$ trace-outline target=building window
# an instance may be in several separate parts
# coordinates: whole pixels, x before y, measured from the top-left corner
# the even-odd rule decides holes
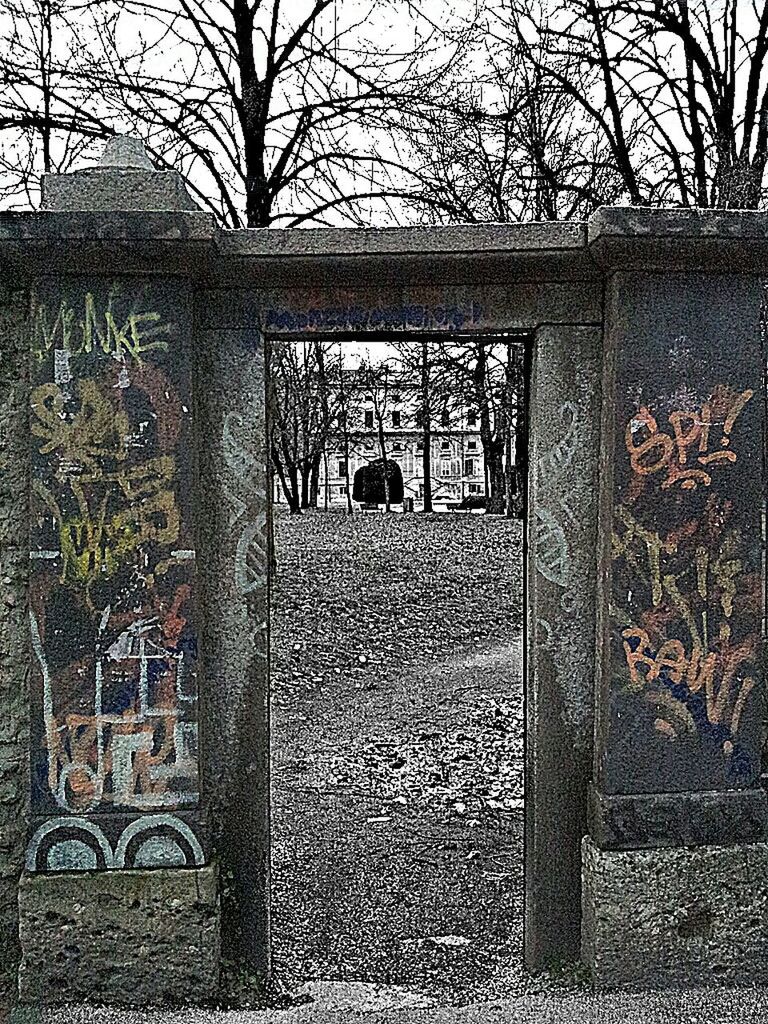
[[[424,451],[424,445],[422,441],[418,441],[416,445],[416,451],[420,453]]]
[[[392,400],[394,404],[400,404],[401,400],[401,397],[399,393],[395,393],[392,397]]]
[[[401,412],[398,410],[393,410],[391,414],[393,427],[401,427]]]
[[[393,452],[396,453],[402,453],[403,449],[403,445],[400,443],[394,443],[392,447]]]
[[[475,459],[465,459],[464,464],[464,476],[474,476],[476,471],[475,466]]]
[[[482,492],[482,488],[480,484],[468,484],[467,487],[468,492],[472,494],[478,494]]]
[[[477,451],[478,443],[476,439],[468,439],[467,444],[467,449],[470,451]]]
[[[345,459],[338,459],[338,476],[345,476],[347,471],[347,464]]]
[[[372,428],[374,424],[373,419],[374,417],[373,410],[365,410],[364,415],[364,423],[366,428]]]
[[[450,442],[446,440],[441,441],[441,452],[450,452]]]
[[[450,415],[447,407],[443,409],[441,417],[441,424],[444,428],[450,425]]]
[[[467,413],[467,423],[468,427],[475,427],[477,423],[477,413],[473,410],[469,410]]]
[[[338,487],[338,493],[342,495],[346,495],[347,491],[347,487],[344,485]]]

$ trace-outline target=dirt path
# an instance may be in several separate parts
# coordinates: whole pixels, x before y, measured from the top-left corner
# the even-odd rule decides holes
[[[302,689],[285,656],[281,668],[294,685],[273,705],[273,932],[276,976],[289,988],[311,979],[358,981],[409,985],[444,1002],[488,998],[527,987],[520,970],[522,914],[522,735],[520,618],[492,636],[478,627],[461,631],[457,645],[430,646],[428,628],[411,638],[411,657],[398,656],[396,670],[385,654],[392,637],[385,629],[354,640],[367,651],[364,664],[348,656],[342,671],[320,670],[305,659],[302,677],[316,684]],[[450,592],[446,607],[436,609],[444,627],[477,613],[470,603],[478,577],[500,589],[519,584],[515,565],[504,580],[488,578],[488,560],[476,557],[476,533],[463,548],[466,592],[462,603]],[[284,619],[284,652],[304,643],[303,636]],[[380,524],[373,522],[366,540],[373,545]],[[311,575],[306,550],[300,558],[305,576]],[[288,571],[283,572],[283,588],[290,590]]]

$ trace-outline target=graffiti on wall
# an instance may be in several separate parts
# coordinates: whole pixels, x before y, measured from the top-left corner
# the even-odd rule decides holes
[[[612,532],[614,663],[622,694],[640,700],[656,737],[667,744],[686,745],[698,754],[697,767],[713,783],[738,785],[754,778],[757,771],[754,702],[761,699],[762,556],[759,530],[760,498],[750,493],[762,439],[754,389],[721,382],[698,397],[691,392],[667,400],[663,410],[642,403],[617,425],[620,485]]]
[[[270,308],[264,312],[264,329],[269,332],[340,331],[353,331],[462,330],[479,324],[484,318],[483,310],[476,302],[470,302],[465,305],[451,304],[428,304],[412,302],[407,304],[385,305],[372,305],[354,304],[334,306],[321,305],[302,308]]]
[[[590,546],[584,536],[584,523],[589,521],[588,509],[579,508],[579,452],[590,452],[591,436],[589,410],[581,398],[563,402],[546,426],[554,434],[533,463],[533,516],[530,526],[535,572],[544,579],[537,582],[537,647],[547,655],[563,704],[563,712],[577,749],[584,747],[591,730],[591,692],[593,672],[589,647],[579,640],[585,626],[593,617],[584,585],[585,571],[582,552]]]
[[[198,801],[197,704],[194,587],[195,557],[191,515],[192,467],[188,299],[174,282],[89,281],[72,278],[65,286],[43,282],[33,298],[31,345],[35,377],[31,396],[32,496],[30,619],[33,653],[32,814],[88,816],[100,812],[129,816],[194,807]],[[49,867],[65,855],[49,842],[68,821],[48,827]],[[63,840],[71,854],[83,841],[67,834]],[[97,861],[115,867],[114,856]]]

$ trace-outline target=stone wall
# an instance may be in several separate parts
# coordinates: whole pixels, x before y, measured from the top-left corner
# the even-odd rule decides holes
[[[23,861],[27,783],[28,717],[26,692],[28,656],[27,596],[28,502],[27,469],[27,387],[28,369],[26,332],[24,326],[27,297],[23,292],[0,293],[0,706],[2,710],[0,717],[0,948],[12,955],[0,959],[0,971],[11,967],[17,956],[17,884]]]

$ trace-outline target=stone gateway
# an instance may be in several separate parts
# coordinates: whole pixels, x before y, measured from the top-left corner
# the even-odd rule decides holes
[[[581,958],[597,987],[768,981],[768,806],[762,773],[765,709],[765,291],[768,278],[768,216],[758,213],[603,208],[587,222],[373,230],[224,230],[195,208],[176,174],[153,171],[140,148],[116,141],[99,167],[44,179],[42,211],[0,214],[0,564],[0,780],[0,944],[15,953],[24,1002],[184,1003],[233,998],[228,964],[236,963],[257,987],[269,981],[269,510],[265,406],[265,353],[272,337],[311,333],[517,332],[529,339],[530,389],[526,591],[525,958],[532,972]]]

